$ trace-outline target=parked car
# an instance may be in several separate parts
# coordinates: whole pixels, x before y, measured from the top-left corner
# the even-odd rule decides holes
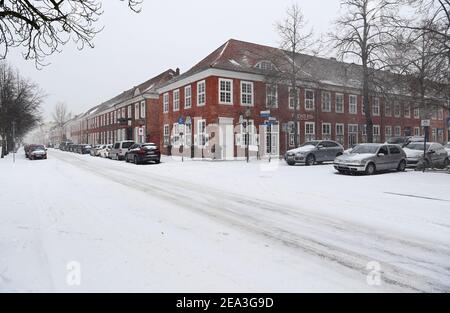
[[[398,145],[384,144],[359,144],[349,153],[336,158],[334,162],[334,166],[337,171],[341,173],[365,173],[368,175],[372,175],[379,171],[395,170],[400,171],[404,171],[407,164],[406,155],[402,148]]]
[[[90,152],[92,148],[92,146],[91,145],[83,144],[79,146],[78,150],[80,154],[90,154]]]
[[[29,149],[29,158],[30,160],[43,159],[47,159],[47,150],[45,146],[41,145],[31,145],[31,146]]]
[[[410,142],[404,149],[407,156],[407,163],[408,167],[414,168],[418,166],[422,165],[426,167],[434,166],[439,167],[447,167],[450,163],[449,159],[449,155],[444,146],[438,143],[431,142],[427,143],[419,142]],[[424,150],[426,151],[425,156],[424,155]]]
[[[132,162],[136,164],[139,164],[153,162],[157,164],[160,164],[161,155],[160,151],[157,146],[153,143],[138,143],[140,144],[135,144],[131,146],[125,155],[125,162]]]
[[[388,139],[385,143],[386,144],[395,144],[401,146],[402,148],[409,144],[411,142],[422,142],[425,140],[423,136],[404,136],[402,137],[393,137]]]
[[[111,150],[112,146],[113,145],[104,145],[103,144],[102,149],[99,150],[99,156],[103,158],[109,158],[109,151]]]
[[[307,142],[295,149],[290,150],[286,152],[285,159],[288,165],[292,166],[298,163],[302,163],[309,166],[314,164],[328,161],[332,161],[338,156],[343,154],[344,150],[341,144],[334,141],[326,140],[319,140],[317,141],[313,141]]]
[[[110,159],[119,160],[123,160],[125,157],[125,155],[128,150],[134,143],[133,141],[121,141],[115,143],[109,152],[109,157]]]
[[[450,142],[448,142],[444,147],[450,157]]]
[[[75,152],[77,145],[72,143],[67,146],[67,151],[70,152]]]

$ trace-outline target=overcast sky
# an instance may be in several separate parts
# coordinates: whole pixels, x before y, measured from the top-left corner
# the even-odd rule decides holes
[[[12,50],[7,59],[11,64],[18,68],[22,75],[31,79],[40,85],[47,95],[43,108],[44,117],[49,118],[56,102],[62,101],[67,103],[72,113],[78,114],[170,68],[174,69],[179,67],[183,73],[225,42],[231,38],[278,47],[280,41],[273,25],[284,18],[286,9],[296,1],[288,0],[228,0],[224,1],[208,0],[144,0],[142,12],[137,14],[128,9],[125,3],[118,0],[104,1],[104,13],[98,23],[106,28],[95,38],[95,48],[78,51],[72,43],[64,46],[62,52],[46,59],[52,64],[40,70],[36,69],[33,61],[24,61],[21,57],[19,50]],[[332,23],[339,15],[339,0],[303,0],[298,3],[310,25],[317,33],[329,31]]]

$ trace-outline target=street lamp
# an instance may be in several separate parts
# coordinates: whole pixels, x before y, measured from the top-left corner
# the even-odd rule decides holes
[[[251,116],[251,112],[250,108],[247,108],[245,112],[242,114],[240,114],[239,120],[241,124],[246,132],[245,134],[246,146],[246,158],[247,164],[249,161],[249,129],[250,125],[249,124],[249,120]],[[245,118],[245,122],[244,120]]]

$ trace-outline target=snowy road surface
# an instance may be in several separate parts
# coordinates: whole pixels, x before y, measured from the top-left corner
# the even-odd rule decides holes
[[[288,167],[282,162],[269,165],[265,162],[208,162],[188,161],[183,163],[167,158],[163,164],[142,166],[49,150],[49,160],[29,162],[21,153],[13,166],[11,158],[0,160],[0,292],[53,291],[71,292],[86,291],[211,292],[289,292],[316,291],[371,292],[450,292],[450,175],[443,173],[391,173],[369,177],[336,175],[331,165],[308,167]],[[75,263],[77,280],[72,281]]]

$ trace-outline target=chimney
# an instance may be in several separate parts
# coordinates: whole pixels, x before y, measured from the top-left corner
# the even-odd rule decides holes
[[[175,76],[179,76],[180,74],[180,70],[181,69],[177,68],[176,67]]]

